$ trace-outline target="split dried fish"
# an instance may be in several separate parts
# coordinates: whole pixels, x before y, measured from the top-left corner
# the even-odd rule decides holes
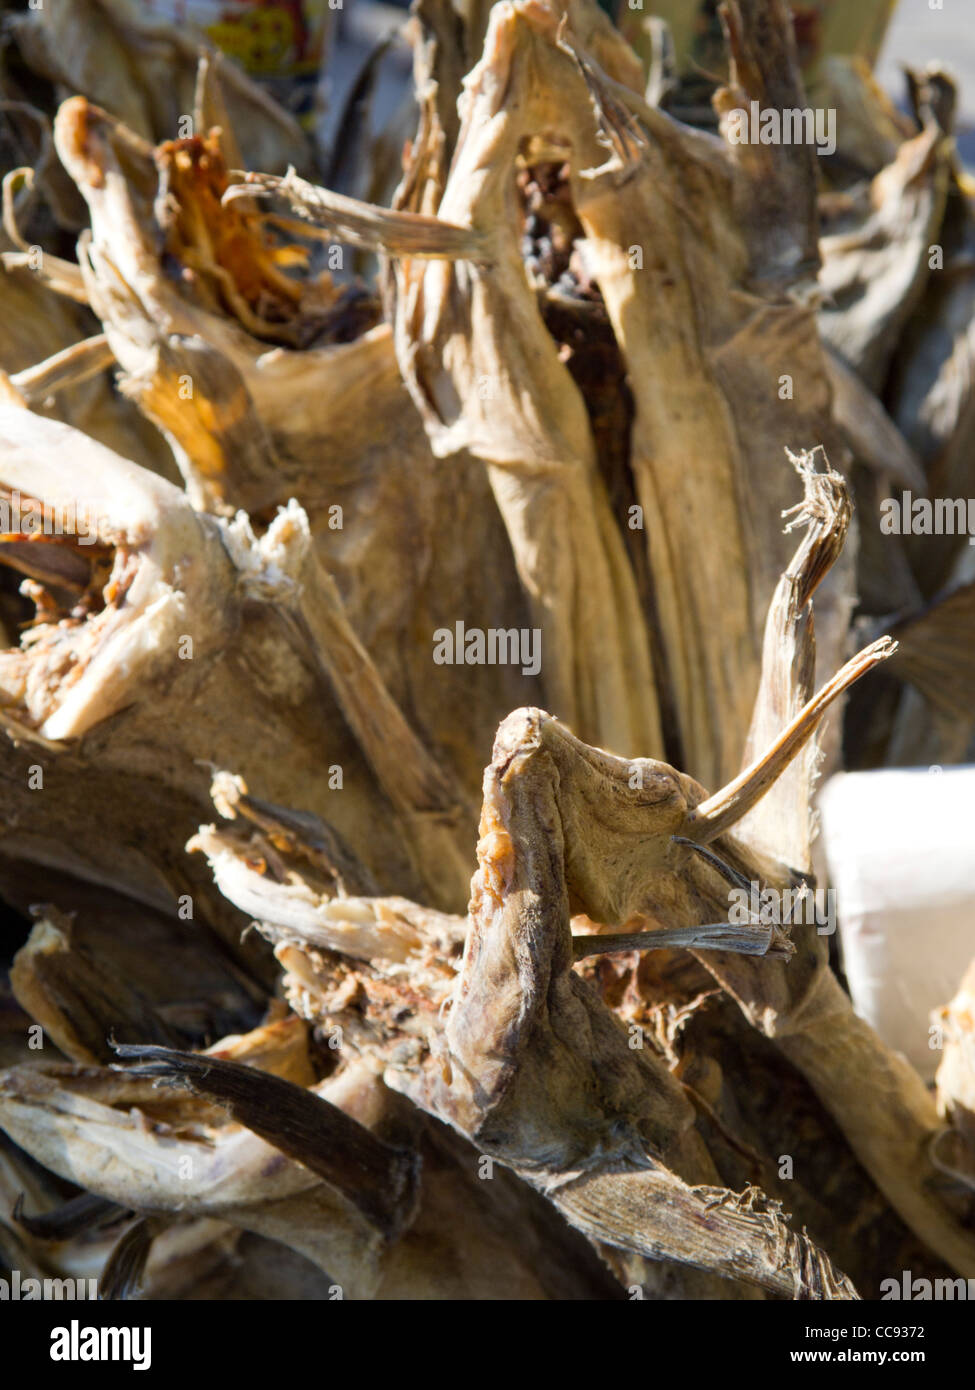
[[[972,1276],[970,985],[942,1013],[947,1042],[936,1097],[854,1012],[815,922],[791,909],[816,892],[813,793],[821,762],[840,762],[842,705],[868,720],[875,763],[915,746],[929,701],[939,708],[938,739],[962,753],[971,733],[972,662],[945,663],[973,618],[968,547],[882,546],[874,509],[886,488],[965,487],[971,199],[952,147],[953,88],[937,72],[913,79],[914,116],[896,114],[860,65],[824,64],[817,79],[848,115],[838,149],[821,164],[808,144],[737,144],[731,130],[739,107],[804,105],[792,23],[782,0],[730,0],[721,8],[729,63],[704,129],[669,115],[668,37],[656,24],[633,50],[593,0],[504,0],[492,6],[418,0],[410,24],[418,122],[390,208],[349,196],[388,184],[386,158],[322,187],[302,132],[229,64],[116,0],[21,14],[11,27],[21,60],[60,104],[41,116],[33,182],[23,154],[5,173],[0,505],[33,510],[41,529],[0,532],[0,724],[4,741],[0,894],[26,920],[0,992],[0,1248],[32,1277],[95,1277],[107,1298],[291,1296],[295,1297],[621,1299],[635,1285],[649,1297],[857,1299],[890,1267]],[[785,916],[733,918],[732,893],[789,901]],[[353,281],[349,250],[379,258],[375,284]],[[941,237],[951,274],[936,280],[926,252]],[[777,1159],[792,1142],[799,1172],[783,1181]]]

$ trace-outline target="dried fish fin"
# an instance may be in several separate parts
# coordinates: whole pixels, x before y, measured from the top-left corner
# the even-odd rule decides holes
[[[309,1170],[347,1198],[388,1241],[394,1239],[415,1216],[418,1175],[416,1156],[391,1148],[314,1092],[241,1063],[156,1047],[119,1045],[115,1050],[120,1057],[134,1061],[127,1074],[170,1081],[225,1107],[235,1120]]]
[[[167,1224],[158,1218],[141,1217],[136,1220],[120,1238],[113,1248],[103,1269],[99,1282],[100,1298],[106,1301],[118,1301],[130,1299],[141,1291],[142,1281],[155,1237]]]
[[[307,226],[309,234],[320,234],[328,241],[340,240],[367,250],[381,251],[385,254],[413,258],[482,260],[488,252],[484,239],[473,229],[432,216],[381,208],[309,183],[290,171],[284,178],[257,173],[247,173],[242,183],[230,185],[223,197],[224,205],[232,205],[240,200],[272,195],[283,199]]]
[[[674,948],[701,950],[719,950],[759,956],[792,955],[795,949],[786,937],[777,936],[771,926],[753,928],[741,927],[729,928],[727,921],[682,928],[663,928],[650,932],[623,934],[573,935],[573,959],[577,961],[590,956],[614,952]]]
[[[103,1198],[85,1192],[68,1200],[52,1211],[27,1215],[23,1209],[23,1192],[19,1197],[13,1211],[13,1219],[31,1235],[40,1240],[64,1240],[74,1235],[101,1225],[113,1223],[126,1214],[125,1209]]]
[[[834,1267],[828,1255],[804,1233],[798,1234],[789,1227],[777,1203],[754,1188],[738,1195],[721,1188],[690,1187],[665,1169],[652,1164],[644,1171],[586,1174],[557,1187],[550,1195],[561,1211],[592,1238],[619,1247],[635,1250],[651,1260],[673,1259],[763,1288],[781,1297],[799,1300],[855,1300],[860,1297],[849,1278]]]
[[[838,672],[802,707],[766,752],[753,762],[730,784],[699,805],[689,818],[685,834],[707,844],[731,829],[771,788],[793,760],[809,743],[830,704],[865,674],[894,653],[896,646],[885,636],[862,650]]]

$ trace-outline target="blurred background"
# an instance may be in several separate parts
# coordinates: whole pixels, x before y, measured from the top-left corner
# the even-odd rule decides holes
[[[931,0],[821,0],[817,3],[792,4],[800,40],[806,35],[836,53],[854,52],[859,43],[874,66],[875,76],[900,109],[909,109],[903,67],[922,68],[931,61],[947,67],[960,82],[957,134],[959,151],[969,168],[975,166],[975,11],[972,0],[944,0],[943,8],[932,8]],[[405,22],[408,0],[400,4],[366,0],[344,0],[343,8],[333,13],[333,37],[325,68],[322,92],[325,109],[320,115],[321,139],[327,144],[333,139],[337,118],[353,89],[375,59],[376,45],[397,34]],[[642,0],[643,12],[630,10],[628,0],[602,0],[603,7],[626,29],[646,17],[658,15],[667,19],[680,49],[682,25],[685,49],[720,43],[720,28],[716,15],[718,0]],[[409,58],[404,41],[393,39],[380,60],[372,119],[377,129],[390,118],[408,87]]]
[[[392,122],[403,129],[402,106],[409,101],[409,52],[403,35],[409,0],[120,0],[157,19],[203,33],[260,80],[314,132],[326,166],[339,138],[361,149],[365,132],[377,135]],[[958,142],[966,163],[975,165],[975,30],[971,0],[913,0],[797,0],[792,5],[800,54],[808,80],[813,81],[820,62],[829,55],[859,55],[874,68],[878,81],[900,108],[908,109],[903,65],[919,69],[933,61],[947,66],[959,80]],[[716,0],[599,0],[644,57],[649,51],[654,22],[662,18],[669,28],[677,73],[690,104],[679,114],[707,126],[710,91],[724,76],[724,48]],[[351,120],[361,138],[348,141]]]

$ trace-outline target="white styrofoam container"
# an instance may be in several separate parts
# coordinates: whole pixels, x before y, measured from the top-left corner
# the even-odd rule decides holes
[[[829,780],[819,796],[823,838],[835,899],[844,964],[856,1012],[870,1023],[888,1045],[905,1054],[927,1080],[933,1080],[941,1055],[931,1031],[930,1012],[951,1000],[975,954],[975,766],[958,768],[887,770],[839,774]]]

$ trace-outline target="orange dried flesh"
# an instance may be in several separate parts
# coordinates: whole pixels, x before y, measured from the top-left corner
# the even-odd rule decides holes
[[[260,220],[236,202],[224,205],[221,200],[230,184],[215,131],[205,137],[193,137],[167,142],[158,147],[156,156],[173,219],[168,229],[167,251],[192,269],[213,278],[219,296],[228,312],[238,313],[235,293],[261,319],[280,324],[293,318],[303,298],[304,286],[281,272],[276,262],[301,265],[307,262],[307,250],[297,246],[276,248],[268,244],[261,231]]]

